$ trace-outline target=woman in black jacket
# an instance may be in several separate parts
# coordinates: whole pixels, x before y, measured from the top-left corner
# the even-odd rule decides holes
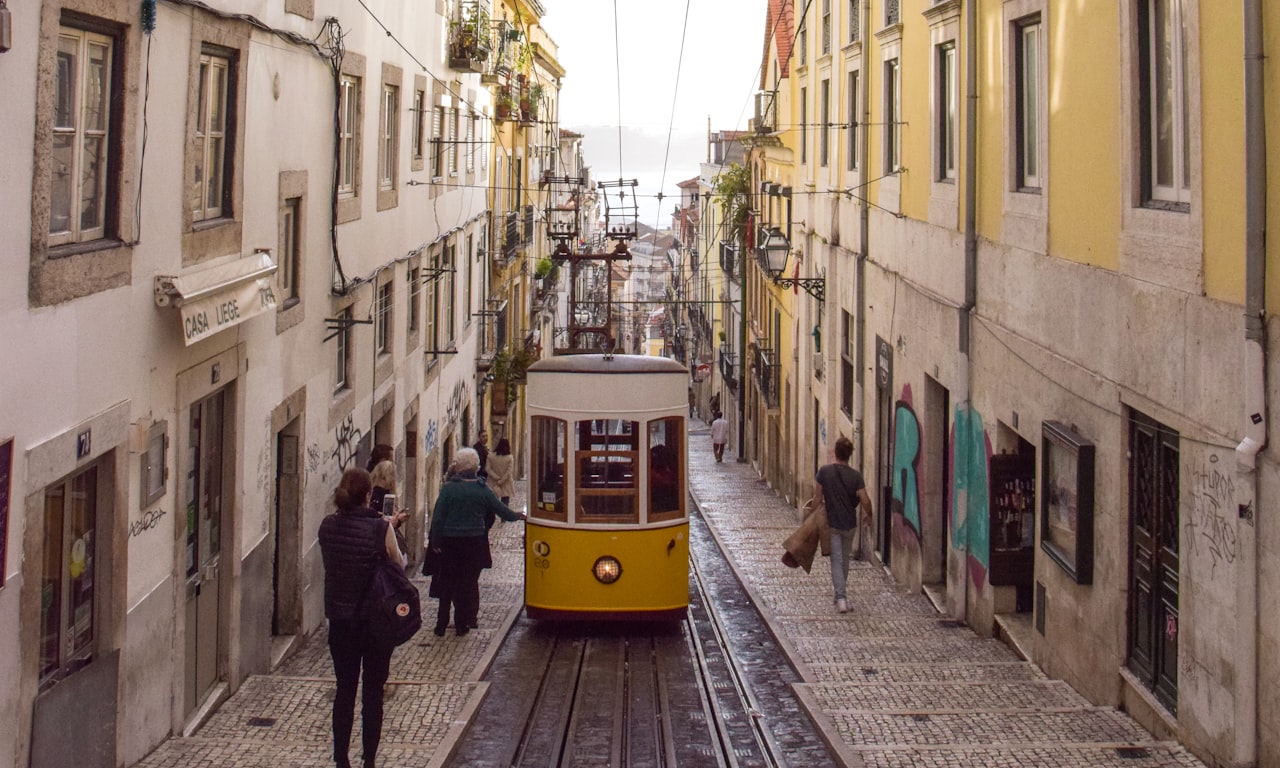
[[[362,727],[364,768],[374,768],[383,719],[383,694],[393,648],[371,636],[363,616],[363,604],[377,565],[383,557],[402,563],[392,528],[380,515],[368,506],[372,487],[369,473],[359,468],[346,469],[334,494],[335,511],[322,521],[318,535],[325,571],[324,607],[329,624],[328,640],[337,683],[332,715],[335,764],[339,768],[351,768],[348,752],[353,725],[355,696],[363,665]]]

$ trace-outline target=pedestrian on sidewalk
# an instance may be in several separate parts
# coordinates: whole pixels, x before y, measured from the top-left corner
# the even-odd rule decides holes
[[[391,526],[369,506],[372,484],[369,473],[357,467],[345,470],[333,497],[336,510],[322,521],[318,534],[324,568],[324,605],[328,626],[328,642],[336,679],[336,689],[332,713],[334,757],[337,768],[352,768],[348,754],[354,719],[355,696],[363,668],[362,719],[363,763],[366,768],[374,768],[382,729],[384,688],[394,647],[374,637],[364,616],[364,602],[376,568],[383,557],[402,564],[401,555]]]
[[[479,457],[473,448],[459,449],[454,462],[455,473],[443,485],[436,501],[430,527],[429,543],[437,552],[439,563],[431,588],[432,595],[440,600],[434,632],[436,636],[443,636],[448,626],[452,607],[456,635],[461,637],[477,626],[479,603],[479,577],[482,570],[493,565],[488,542],[486,517],[492,515],[512,522],[523,519],[523,515],[508,508],[478,476]]]
[[[716,462],[722,462],[726,443],[729,424],[721,412],[716,411],[714,420],[711,425],[711,434],[713,446],[713,450]]]
[[[496,445],[493,453],[488,457],[487,470],[489,475],[488,483],[503,504],[507,505],[514,494],[514,460],[511,452],[509,440],[505,438],[501,438]]]
[[[870,524],[871,502],[861,473],[848,465],[854,447],[848,438],[841,436],[834,445],[835,461],[818,469],[812,504],[824,504],[829,528],[830,560],[835,601],[839,612],[847,613],[846,587],[850,558],[861,521]]]

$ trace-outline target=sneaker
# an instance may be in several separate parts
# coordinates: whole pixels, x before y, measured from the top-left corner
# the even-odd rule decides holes
[[[839,598],[836,600],[838,612],[843,614],[848,612],[848,606],[847,602],[845,598]]]

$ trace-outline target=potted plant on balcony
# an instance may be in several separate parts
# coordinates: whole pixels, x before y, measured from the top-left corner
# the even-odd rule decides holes
[[[480,18],[473,13],[464,19],[450,22],[451,39],[450,54],[450,68],[474,71],[479,71],[484,68],[482,63],[488,58],[488,41],[483,31]]]
[[[527,368],[538,360],[534,350],[520,346],[508,344],[495,353],[490,372],[494,381],[492,411],[505,413],[510,403],[516,400],[518,392],[517,386],[527,380]]]
[[[497,96],[495,104],[495,118],[500,121],[510,119],[512,111],[516,108],[516,104],[510,85],[501,85],[497,91]]]

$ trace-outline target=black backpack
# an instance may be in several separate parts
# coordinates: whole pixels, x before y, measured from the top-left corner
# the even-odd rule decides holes
[[[375,568],[371,584],[365,599],[365,617],[368,622],[370,633],[381,646],[395,648],[412,638],[422,625],[420,595],[400,564],[392,561],[383,553]],[[385,528],[378,526],[383,535],[377,539],[381,551],[385,535]]]

